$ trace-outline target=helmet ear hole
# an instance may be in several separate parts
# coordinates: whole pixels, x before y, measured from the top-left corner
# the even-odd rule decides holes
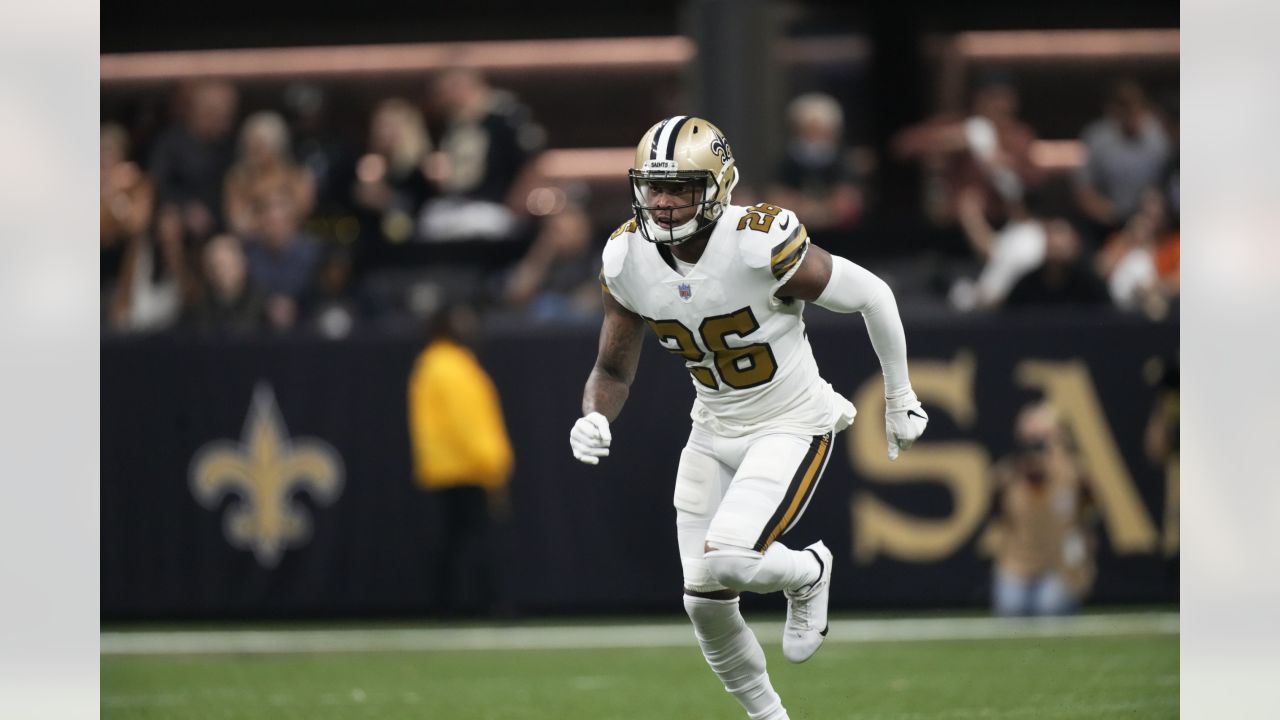
[[[725,190],[725,203],[729,202],[730,195],[738,183],[739,179],[739,176],[736,164],[730,168],[731,177],[727,179]]]
[[[703,191],[703,201],[702,216],[711,222],[717,219],[720,213],[720,205],[716,200],[719,194],[719,186],[714,176],[708,173]]]

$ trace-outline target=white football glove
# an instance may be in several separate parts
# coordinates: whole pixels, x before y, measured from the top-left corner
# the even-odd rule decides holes
[[[928,417],[913,391],[909,391],[903,397],[886,399],[886,436],[888,443],[888,458],[892,461],[897,459],[900,451],[909,449],[923,433],[928,421]]]
[[[576,421],[570,433],[570,445],[575,458],[585,464],[596,465],[601,457],[607,457],[610,451],[611,437],[608,420],[601,414],[597,412],[592,412]]]

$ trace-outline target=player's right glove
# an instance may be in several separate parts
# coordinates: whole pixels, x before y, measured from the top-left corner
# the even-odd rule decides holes
[[[888,443],[888,459],[896,460],[901,450],[909,449],[923,433],[928,421],[928,417],[913,391],[908,391],[906,395],[896,398],[886,398],[886,436]]]
[[[596,465],[601,457],[608,457],[611,438],[608,420],[599,412],[593,412],[578,419],[571,430],[570,439],[571,448],[575,458],[585,464]]]

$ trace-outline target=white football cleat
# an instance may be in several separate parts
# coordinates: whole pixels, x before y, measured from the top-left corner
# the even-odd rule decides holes
[[[788,607],[783,640],[783,654],[789,662],[800,663],[810,658],[822,644],[828,631],[828,607],[833,560],[832,552],[820,540],[804,549],[814,554],[820,565],[820,577],[810,585],[794,591],[783,590],[788,600]]]

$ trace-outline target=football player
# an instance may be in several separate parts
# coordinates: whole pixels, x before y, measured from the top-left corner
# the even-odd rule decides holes
[[[803,311],[806,301],[841,313],[862,312],[885,378],[887,452],[891,460],[921,437],[928,419],[909,382],[905,339],[894,296],[886,284],[870,272],[811,243],[804,226],[791,211],[764,203],[746,208],[729,203],[739,177],[730,145],[717,127],[698,117],[676,116],[659,121],[641,137],[630,174],[635,215],[615,232],[604,249],[602,275],[604,317],[596,362],[586,382],[580,418],[570,432],[571,449],[578,460],[594,465],[610,454],[612,421],[620,414],[635,374],[645,325],[649,325],[663,347],[684,360],[697,394],[691,412],[692,430],[676,471],[674,502],[684,579],[684,604],[707,662],[753,720],[777,720],[788,716],[767,675],[764,651],[738,611],[738,592],[783,592],[789,601],[782,649],[787,660],[801,663],[813,655],[825,638],[833,553],[821,542],[796,551],[777,541],[803,516],[830,456],[834,435],[852,425],[856,411],[851,403],[821,378],[804,330]]]

